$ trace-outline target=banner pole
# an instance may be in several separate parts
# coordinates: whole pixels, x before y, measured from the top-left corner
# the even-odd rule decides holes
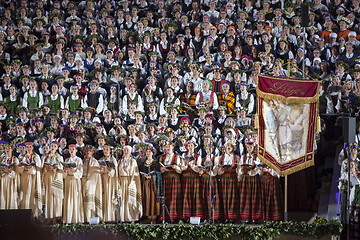
[[[288,199],[287,189],[288,191],[288,175],[286,175],[285,178],[284,195],[284,221],[288,221],[288,212],[287,207],[288,201],[287,197]],[[291,64],[289,58],[288,61],[288,78],[290,78]]]
[[[287,204],[288,200],[287,202],[288,193],[287,195],[288,183],[288,177],[286,174],[285,179],[285,187],[284,192],[285,192],[284,196],[285,194],[284,201],[284,221],[288,221],[288,217]]]

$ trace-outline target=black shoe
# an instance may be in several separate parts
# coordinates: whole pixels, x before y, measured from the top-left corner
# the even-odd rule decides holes
[[[245,220],[244,224],[249,224],[251,222],[248,220],[249,219]]]

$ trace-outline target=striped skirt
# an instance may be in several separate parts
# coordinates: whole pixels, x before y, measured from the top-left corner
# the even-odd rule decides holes
[[[240,219],[255,220],[262,219],[262,212],[261,189],[261,185],[259,176],[257,174],[256,176],[242,175],[239,182],[239,186],[240,214]]]
[[[239,218],[239,194],[237,176],[235,170],[230,172],[225,172],[224,174],[220,176],[220,187],[219,191],[222,198],[220,198],[221,206],[223,213],[223,218],[226,219],[234,219]]]
[[[283,204],[283,197],[281,185],[280,181],[278,177],[274,177],[269,174],[264,174],[266,175],[263,175],[261,180],[262,196],[262,206],[263,212],[262,210],[263,218],[264,220],[273,221],[283,220],[283,215],[284,211]]]
[[[210,185],[209,187],[210,181],[210,176],[207,174],[203,174],[201,180],[201,191],[202,203],[203,215],[203,219],[212,219],[212,216],[210,216],[210,190]],[[214,219],[219,219],[221,218],[221,214],[220,210],[221,208],[220,201],[220,197],[218,189],[218,179],[215,175],[215,177],[212,177],[212,191],[211,195],[212,199],[215,195],[215,197],[213,200],[214,208],[213,206],[214,214]]]
[[[203,217],[202,205],[200,189],[200,178],[199,174],[191,170],[186,170],[188,171],[183,172],[182,179],[181,178],[182,192],[183,199],[182,210],[182,217],[183,219],[187,219],[191,217],[192,216],[199,217]]]
[[[167,172],[163,173],[163,183],[165,202],[166,206],[167,206],[170,213],[171,218],[175,220],[177,219],[181,219],[182,217],[182,203],[181,188],[181,184],[180,175],[174,171],[169,171],[171,172]]]

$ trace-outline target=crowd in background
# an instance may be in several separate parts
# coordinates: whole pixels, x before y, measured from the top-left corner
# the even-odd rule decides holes
[[[359,1],[325,0],[303,1],[263,0],[228,1],[208,0],[165,1],[161,0],[109,1],[1,1],[0,40],[0,62],[1,86],[0,90],[1,162],[0,208],[32,208],[35,216],[43,215],[52,223],[61,218],[65,223],[88,222],[91,216],[98,216],[105,222],[138,220],[143,216],[154,222],[160,214],[160,202],[156,200],[158,195],[166,195],[165,202],[173,219],[188,219],[191,215],[207,219],[212,209],[216,219],[231,221],[238,218],[248,220],[282,220],[282,197],[278,174],[259,161],[256,156],[257,134],[253,126],[257,105],[256,93],[257,75],[262,74],[278,77],[306,78],[321,81],[319,107],[320,114],[342,113],[357,116],[360,109],[359,93],[360,63],[360,5]],[[304,3],[309,6],[309,20],[304,34],[301,24],[301,7]],[[208,191],[210,182],[217,197],[213,200]]]

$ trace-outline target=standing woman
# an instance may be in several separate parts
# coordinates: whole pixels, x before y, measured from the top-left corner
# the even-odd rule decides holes
[[[233,220],[239,217],[239,194],[237,177],[236,170],[239,161],[239,157],[234,152],[236,148],[235,144],[231,141],[227,141],[224,145],[225,151],[220,157],[218,162],[219,168],[218,173],[220,181],[219,191],[223,193],[222,205],[223,211],[223,216],[226,222],[233,222]]]
[[[213,153],[213,147],[212,143],[208,144],[204,144],[204,147],[206,155],[202,159],[201,165],[203,169],[202,171],[201,186],[202,207],[203,211],[203,219],[212,219],[214,216],[214,220],[217,220],[221,218],[221,214],[220,207],[221,207],[219,199],[220,196],[218,192],[218,183],[216,175],[219,167],[216,163],[218,159]],[[210,174],[212,178],[212,185],[211,198],[215,198],[210,200]],[[210,206],[212,200],[214,205]]]
[[[156,218],[160,215],[160,203],[157,199],[157,196],[159,196],[161,191],[160,186],[161,181],[160,166],[156,160],[154,156],[156,152],[155,148],[148,144],[143,147],[146,152],[146,160],[139,166],[139,170],[142,178],[142,195],[144,216],[152,223],[156,222]]]
[[[120,206],[120,222],[129,222],[138,221],[141,217],[143,213],[141,195],[141,182],[138,168],[136,160],[131,156],[132,147],[128,145],[123,148],[123,156],[118,165],[119,182]]]
[[[241,156],[238,166],[237,170],[239,182],[240,196],[240,218],[246,220],[246,222],[252,221],[254,222],[257,220],[262,219],[261,189],[261,185],[259,175],[259,170],[256,165],[256,162],[260,162],[254,152],[254,144],[252,141],[248,141],[246,144],[247,153]]]
[[[261,170],[262,175],[261,180],[261,185],[262,207],[262,214],[263,220],[268,221],[278,221],[283,220],[283,197],[281,185],[279,178],[279,174],[269,167],[265,165]]]
[[[63,203],[63,167],[63,158],[57,151],[60,144],[56,141],[52,141],[50,147],[50,152],[44,156],[43,160],[44,164],[43,173],[43,180],[45,191],[44,190],[45,206],[45,217],[48,222],[56,223],[56,220],[62,217]]]
[[[195,149],[197,146],[193,137],[192,140],[188,140],[185,145],[187,152],[183,154],[182,159],[183,159],[182,164],[182,172],[183,170],[181,185],[182,185],[183,205],[182,218],[188,220],[192,216],[203,218],[201,197],[200,190],[200,179],[199,174],[201,170],[200,165],[201,167],[201,159],[198,154],[195,153]]]
[[[81,185],[81,180],[83,173],[83,164],[82,159],[76,156],[77,150],[76,144],[70,144],[69,149],[70,157],[65,160],[65,164],[72,164],[73,166],[66,167],[64,164],[64,177],[65,181],[64,190],[64,202],[63,223],[84,223],[83,201]]]
[[[92,145],[88,145],[84,147],[85,155],[83,165],[83,176],[82,180],[83,184],[84,206],[84,212],[85,222],[89,222],[91,217],[96,217],[103,218],[102,197],[103,192],[102,181],[101,168],[97,160],[93,156],[95,149]]]
[[[106,143],[103,147],[103,152],[104,156],[98,161],[103,161],[107,166],[102,166],[103,172],[102,176],[103,186],[103,222],[116,222],[116,206],[113,202],[114,199],[117,199],[118,193],[118,183],[117,178],[118,180],[117,169],[117,161],[111,153],[112,147]]]
[[[33,146],[33,142],[26,142],[25,144],[26,150],[26,154],[21,157],[19,171],[21,175],[21,183],[22,199],[20,203],[20,209],[32,209],[34,217],[39,217],[42,213],[43,202],[42,195],[41,179],[40,170],[42,167],[42,163],[39,155],[33,152],[34,148]]]
[[[18,159],[13,155],[13,147],[11,144],[5,143],[5,152],[4,156],[0,158],[1,167],[2,173],[0,176],[0,209],[18,209],[18,203],[19,199],[18,192],[17,193],[19,184],[16,169],[19,163]]]
[[[161,167],[160,169],[162,173],[164,190],[163,191],[163,195],[165,198],[165,203],[169,210],[170,215],[173,220],[181,219],[182,215],[182,208],[181,185],[180,177],[181,171],[181,162],[179,156],[174,153],[174,143],[170,142],[166,142],[163,147],[165,152],[160,158],[160,163]]]

